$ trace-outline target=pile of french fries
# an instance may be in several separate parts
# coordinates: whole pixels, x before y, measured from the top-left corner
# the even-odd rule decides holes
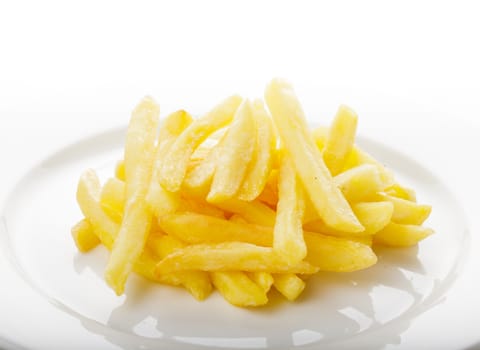
[[[81,175],[77,190],[77,200],[84,218],[71,229],[74,240],[80,252],[87,252],[102,243],[110,252],[105,272],[105,281],[119,296],[123,293],[128,277],[132,271],[154,282],[183,287],[198,300],[206,299],[215,287],[227,301],[236,306],[247,307],[265,305],[272,286],[288,300],[295,300],[305,288],[306,277],[320,271],[348,272],[367,268],[378,262],[372,246],[383,245],[398,247],[412,246],[434,232],[422,225],[429,215],[432,207],[416,203],[415,191],[399,184],[390,171],[355,144],[357,116],[349,107],[341,106],[329,127],[309,128],[300,104],[291,86],[283,80],[275,79],[265,89],[266,108],[262,100],[251,101],[235,95],[226,99],[203,116],[194,119],[184,110],[175,111],[160,121],[158,105],[150,98],[144,98],[133,111],[127,133],[124,157],[117,165],[114,176],[101,185],[95,172],[89,169]]]

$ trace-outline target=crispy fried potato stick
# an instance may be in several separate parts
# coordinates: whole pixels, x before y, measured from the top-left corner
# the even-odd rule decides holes
[[[319,150],[315,144],[306,122],[304,114],[291,86],[282,80],[275,79],[266,87],[265,98],[271,113],[284,147],[293,160],[298,175],[302,181],[307,192],[321,219],[331,227],[347,232],[359,232],[364,229],[355,216],[347,201],[334,182]]]
[[[323,158],[332,175],[334,176],[342,171],[347,156],[351,151],[354,144],[358,118],[355,112],[347,106],[341,105],[338,110],[336,115],[330,127],[323,152]]]
[[[164,157],[168,152],[172,145],[180,134],[192,123],[192,118],[185,110],[179,110],[166,117],[160,127],[154,165],[153,174],[151,178],[149,188],[146,197],[146,201],[156,217],[160,217],[166,213],[174,212],[180,206],[180,197],[179,193],[173,193],[164,189],[158,181],[159,174],[161,170]]]
[[[252,115],[252,107],[249,100],[245,100],[239,107],[236,112],[232,123],[229,128],[220,148],[217,162],[209,194],[206,198],[208,202],[215,203],[221,202],[231,198],[238,192],[244,178],[254,150],[256,134],[255,122]]]
[[[226,300],[233,305],[243,307],[249,307],[265,305],[268,301],[268,299],[265,291],[253,281],[244,273],[239,271],[233,272],[222,272],[218,271],[210,273],[213,284]]]
[[[412,246],[416,244],[420,241],[434,233],[432,229],[416,225],[411,225],[397,224],[392,222],[386,226],[383,230],[374,235],[373,241],[375,245],[376,244],[395,247],[407,247]]]
[[[307,249],[303,235],[302,221],[305,209],[305,203],[303,197],[303,189],[297,178],[295,170],[292,162],[288,156],[284,155],[281,165],[280,170],[278,188],[279,186],[279,200],[277,206],[277,214],[274,228],[273,245],[274,250],[280,254],[289,264],[294,264],[304,259],[307,253]]]
[[[127,133],[125,152],[125,176],[126,180],[125,193],[125,210],[121,226],[115,241],[106,267],[105,276],[106,281],[119,296],[123,293],[125,284],[136,260],[141,254],[149,231],[152,219],[152,214],[145,200],[151,178],[155,152],[155,141],[157,134],[157,128],[159,116],[159,106],[150,98],[146,98],[134,109]]]
[[[247,173],[237,196],[241,200],[248,201],[252,201],[257,198],[264,189],[273,165],[273,158],[276,146],[276,139],[272,121],[270,117],[265,109],[261,100],[254,100],[252,112],[257,127],[255,151],[248,168]]]
[[[294,274],[288,273],[290,274],[276,274],[273,276],[274,280],[273,286],[288,300],[291,301],[295,301],[305,288],[306,284],[303,280]]]
[[[171,192],[176,192],[180,190],[183,181],[185,177],[189,161],[191,156],[198,146],[204,141],[213,133],[231,122],[238,107],[243,99],[236,95],[226,99],[201,118],[195,120],[189,126],[177,139],[173,144],[165,158],[159,176],[160,184],[167,190]]]
[[[378,193],[378,199],[392,203],[394,208],[392,217],[392,221],[399,224],[418,225],[422,225],[429,216],[432,209],[430,205],[422,205],[405,199],[399,198],[382,193]]]
[[[192,213],[175,213],[163,217],[159,224],[164,231],[189,244],[232,242],[239,241],[272,248],[273,240],[273,229],[270,227],[234,222]],[[357,241],[353,241],[352,237],[344,238],[328,236],[319,233],[304,231],[304,237],[307,247],[306,261],[324,271],[352,271],[372,266],[376,261],[376,257],[368,244],[363,244]]]
[[[72,237],[76,245],[80,252],[84,253],[89,251],[96,247],[100,242],[97,236],[93,233],[93,229],[90,223],[87,219],[83,219],[73,226],[71,230]]]
[[[262,247],[248,243],[238,242],[226,242],[224,243],[191,245],[176,251],[169,255],[158,263],[156,269],[156,274],[169,273],[180,271],[192,270],[213,271],[250,271],[248,272],[260,271],[276,273],[290,273],[311,274],[317,272],[317,268],[304,261],[294,265],[285,265],[284,261],[272,248]]]

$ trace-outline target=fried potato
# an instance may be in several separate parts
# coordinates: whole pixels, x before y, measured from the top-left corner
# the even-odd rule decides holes
[[[370,164],[363,164],[348,170],[338,175],[334,178],[334,182],[342,192],[344,195],[351,203],[368,200],[376,197],[377,192],[384,190],[386,185],[381,178],[377,166]]]
[[[281,80],[275,79],[267,86],[265,93],[265,99],[270,110],[278,132],[285,149],[293,161],[297,172],[305,187],[306,191],[322,220],[332,227],[347,232],[359,232],[364,229],[355,216],[344,196],[335,184],[328,170],[307,126],[306,120],[299,102],[296,97],[292,87],[287,83]]]
[[[192,118],[185,110],[179,110],[169,115],[165,118],[160,126],[156,151],[153,171],[146,197],[146,201],[149,207],[156,217],[160,217],[166,213],[174,212],[180,206],[180,194],[170,192],[164,189],[158,180],[164,158],[177,138],[192,122]]]
[[[247,222],[260,225],[267,226],[275,226],[276,215],[275,211],[266,205],[258,201],[248,202],[242,201],[234,198],[214,204],[221,209],[229,213],[241,215]]]
[[[267,294],[274,282],[274,278],[273,278],[272,274],[271,274],[267,272],[249,272],[245,274],[253,281]]]
[[[237,270],[250,272],[261,271],[275,273],[290,273],[311,274],[317,272],[317,268],[305,262],[301,262],[294,265],[285,265],[283,259],[271,248],[257,246],[249,243],[237,242],[224,242],[226,243],[208,244],[200,244],[187,246],[174,252],[163,259],[157,264],[156,273],[158,274],[189,270],[216,271],[233,271]]]
[[[273,236],[273,247],[275,251],[283,257],[288,264],[294,264],[303,260],[307,253],[306,245],[304,240],[302,224],[305,207],[303,196],[303,189],[297,178],[293,164],[287,155],[285,155],[280,169],[279,180],[279,200],[277,206],[277,212]]]
[[[102,188],[100,196],[100,201],[102,208],[107,214],[111,218],[115,221],[121,223],[124,211],[125,200],[125,183],[117,178],[109,178],[106,182]]]
[[[115,169],[115,177],[120,180],[123,181],[125,181],[125,169],[124,162],[125,161],[121,160],[117,162]]]
[[[394,208],[392,217],[392,221],[399,224],[420,225],[427,219],[431,212],[431,206],[418,204],[414,202],[400,198],[381,193],[379,193],[378,198],[392,203]]]
[[[358,118],[355,112],[347,106],[340,106],[334,119],[329,129],[327,138],[323,152],[323,158],[331,174],[334,176],[342,171],[347,156],[351,151],[354,144]]]
[[[247,172],[237,196],[241,200],[248,201],[252,201],[257,198],[264,189],[273,165],[273,159],[276,146],[276,139],[271,118],[265,109],[261,100],[254,100],[252,110],[252,115],[255,122],[257,131],[256,134],[255,149],[248,167]]]
[[[357,236],[359,237],[373,235],[385,227],[389,223],[392,218],[394,207],[392,203],[385,201],[379,202],[362,202],[353,204],[352,209],[359,220],[365,228],[365,230],[359,233],[348,234],[328,227],[320,220],[316,220],[305,224],[304,229],[329,235],[344,237],[349,237],[351,238]]]
[[[264,226],[247,224],[203,216],[195,213],[177,213],[164,216],[160,222],[160,227],[166,232],[189,244],[199,244],[206,243],[213,244],[225,242],[243,242],[271,248],[273,244],[273,228]],[[353,271],[370,266],[376,262],[376,256],[370,248],[370,237],[358,238],[354,242],[352,237],[345,238],[333,237],[314,232],[304,231],[304,237],[307,248],[306,261],[324,271]],[[363,245],[358,240],[368,243]]]
[[[226,300],[233,305],[243,307],[249,307],[265,305],[268,301],[268,299],[265,291],[248,277],[245,273],[237,271],[235,272],[225,272],[215,271],[211,273],[211,278],[214,285]]]
[[[288,273],[290,274],[276,274],[273,276],[274,280],[273,286],[288,300],[291,301],[295,301],[304,289],[306,285],[304,281],[300,278],[294,274]]]
[[[374,244],[396,247],[407,247],[412,246],[416,244],[420,241],[434,233],[432,229],[417,225],[410,225],[398,224],[391,222],[382,230],[374,235],[373,240]]]
[[[207,196],[207,201],[211,203],[216,203],[224,201],[233,197],[239,190],[245,175],[253,154],[257,131],[256,133],[255,122],[252,115],[252,107],[249,100],[245,100],[238,108],[220,149],[219,156],[216,166],[209,194]]]
[[[100,242],[98,238],[94,233],[90,223],[87,219],[83,219],[73,226],[71,230],[72,237],[74,240],[76,245],[80,252],[84,253],[89,251],[96,247]]]
[[[178,284],[182,285],[193,296],[198,300],[204,300],[212,293],[212,285],[208,273],[203,271],[184,271],[178,273],[174,276],[163,276],[167,283],[169,279],[178,279]],[[153,235],[151,234],[147,242],[147,245],[156,256],[161,260],[173,252],[184,247],[186,245],[174,237],[167,235]],[[158,276],[162,281],[162,275]]]
[[[384,192],[389,195],[395,197],[407,200],[414,202],[416,202],[416,194],[414,190],[410,188],[406,187],[403,186],[397,183],[394,183],[394,184],[387,188]]]
[[[242,101],[241,97],[235,95],[228,98],[202,117],[193,121],[189,126],[176,140],[165,157],[163,163],[159,176],[159,180],[162,186],[167,190],[171,192],[176,192],[180,190],[183,181],[185,177],[189,161],[191,156],[197,147],[213,133],[231,122],[238,107]]]
[[[152,214],[145,200],[151,178],[155,152],[155,143],[159,114],[159,107],[152,99],[146,98],[134,109],[127,133],[125,152],[125,177],[126,181],[125,190],[125,210],[121,226],[112,248],[105,272],[105,278],[107,282],[118,295],[123,294],[125,283],[135,261],[141,254],[149,231],[152,219]]]

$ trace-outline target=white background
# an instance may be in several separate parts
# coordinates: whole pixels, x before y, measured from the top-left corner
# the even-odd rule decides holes
[[[261,96],[265,84],[274,76],[282,76],[293,82],[300,96],[303,91],[318,91],[318,97],[305,100],[305,110],[321,111],[329,118],[339,103],[345,103],[360,111],[360,127],[369,115],[362,115],[362,95],[384,96],[406,102],[416,117],[418,105],[432,124],[432,131],[459,123],[471,125],[473,131],[480,126],[480,5],[473,1],[330,1],[242,1],[81,1],[0,2],[0,203],[23,172],[56,149],[93,132],[125,124],[135,103],[146,94],[153,95],[165,112],[184,107],[198,114],[227,95],[238,92],[250,96]],[[446,159],[445,172],[457,173],[459,182],[463,172],[471,169],[451,169]],[[464,152],[472,154],[472,168],[477,166],[477,151],[466,148]],[[405,114],[405,121],[415,130],[414,120]],[[310,119],[321,119],[323,115],[307,114]],[[429,134],[425,133],[425,146],[429,145]],[[472,324],[466,324],[471,331],[476,327]],[[391,118],[386,109],[385,119]]]
[[[94,130],[126,124],[131,109],[142,96],[148,94],[157,99],[165,111],[175,108],[192,108],[194,113],[199,113],[227,95],[235,92],[260,97],[267,81],[275,76],[282,76],[293,82],[297,89],[319,89],[318,102],[331,114],[339,103],[347,103],[356,109],[355,98],[366,90],[379,91],[389,96],[414,98],[429,110],[478,123],[480,100],[480,7],[477,2],[457,1],[244,1],[78,1],[0,2],[0,127],[2,174],[1,199],[8,184],[18,176],[14,170],[6,170],[11,163],[21,174],[28,165],[22,159],[41,159],[56,147]],[[329,100],[321,94],[321,89],[335,91],[335,100]],[[116,89],[132,99],[117,98]],[[105,116],[100,119],[93,109],[100,109]],[[45,137],[49,139],[49,150],[43,146]]]

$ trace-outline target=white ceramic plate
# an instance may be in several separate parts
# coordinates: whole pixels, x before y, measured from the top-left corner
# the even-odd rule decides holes
[[[0,227],[0,347],[10,348],[147,349],[219,348],[252,349],[273,348],[361,348],[376,349],[392,347],[410,349],[422,346],[430,348],[468,348],[480,341],[478,330],[480,303],[475,294],[480,292],[476,267],[480,266],[475,224],[471,221],[476,202],[475,181],[479,175],[466,148],[479,149],[480,143],[475,137],[477,130],[462,122],[450,123],[447,119],[435,120],[417,111],[404,118],[404,109],[392,107],[389,119],[373,107],[364,107],[370,118],[361,119],[360,145],[391,168],[402,182],[416,189],[419,201],[432,204],[434,211],[426,224],[437,232],[413,249],[378,249],[379,264],[365,271],[343,274],[320,273],[310,280],[302,297],[292,304],[275,297],[268,307],[257,309],[239,309],[227,304],[217,293],[200,304],[182,290],[173,287],[152,285],[134,276],[129,280],[124,297],[116,297],[102,279],[107,254],[101,246],[89,254],[78,254],[70,236],[70,228],[81,216],[75,201],[76,182],[82,170],[92,167],[105,179],[112,173],[114,164],[121,157],[125,128],[100,130],[97,134],[76,140],[58,149],[45,159],[38,161],[12,188],[3,206]]]

